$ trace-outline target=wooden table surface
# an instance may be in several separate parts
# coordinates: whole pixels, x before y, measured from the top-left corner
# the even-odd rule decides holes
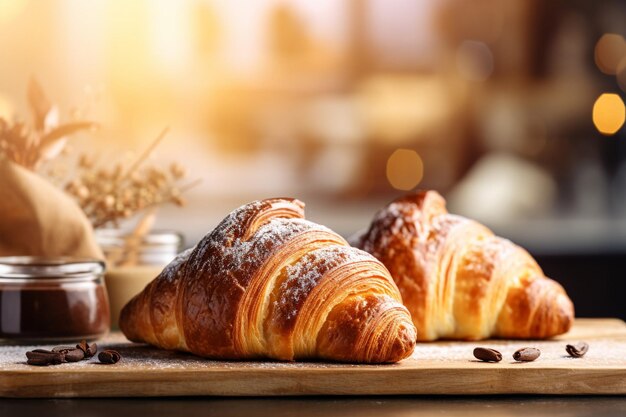
[[[122,352],[123,360],[116,365],[102,365],[95,360],[45,367],[33,367],[25,364],[24,352],[31,348],[23,346],[0,346],[0,397],[38,397],[203,396],[209,395],[248,396],[438,394],[452,395],[465,394],[626,394],[626,323],[615,319],[579,319],[569,333],[550,341],[521,341],[445,342],[418,344],[412,357],[394,365],[358,365],[308,362],[292,363],[260,361],[240,362],[212,361],[185,354],[160,350],[144,345],[131,344],[118,333],[101,342],[100,347],[112,347]],[[477,344],[498,349],[503,353],[504,361],[495,364],[476,361],[471,354]],[[543,354],[537,361],[529,363],[513,362],[512,353],[518,348],[531,345],[540,348]],[[586,340],[591,348],[584,358],[571,358],[564,353],[566,342]]]

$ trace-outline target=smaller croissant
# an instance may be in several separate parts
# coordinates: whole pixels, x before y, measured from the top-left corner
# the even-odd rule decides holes
[[[194,248],[185,252],[164,269],[162,273],[124,307],[120,320],[120,327],[129,340],[149,343],[160,348],[187,351],[203,357],[218,359],[245,359],[268,358],[283,360],[322,359],[345,362],[378,363],[396,362],[411,355],[416,342],[416,331],[407,309],[402,305],[399,291],[386,268],[372,256],[363,251],[349,246],[343,238],[323,226],[304,220],[304,204],[295,199],[270,199],[250,203],[234,211],[225,219]]]
[[[374,255],[389,269],[401,292],[404,304],[408,307],[415,325],[420,331],[418,338],[421,342],[443,338],[475,340],[493,337],[520,339],[547,338],[567,332],[574,320],[573,305],[561,285],[545,276],[535,260],[522,248],[505,239],[496,236],[484,226],[472,220],[447,213],[443,196],[434,191],[424,191],[399,198],[377,213],[369,229],[354,244]]]

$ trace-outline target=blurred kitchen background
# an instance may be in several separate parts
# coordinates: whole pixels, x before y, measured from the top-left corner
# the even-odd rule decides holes
[[[377,208],[410,189],[435,188],[447,197],[451,211],[478,219],[498,233],[530,249],[549,275],[560,281],[572,295],[580,316],[626,316],[626,139],[624,99],[626,92],[626,5],[625,1],[453,0],[261,0],[249,1],[0,0],[0,117],[27,117],[26,86],[34,75],[64,112],[100,122],[101,129],[71,138],[74,151],[98,153],[100,162],[145,149],[165,126],[171,129],[152,157],[156,160],[177,161],[203,183],[185,193],[187,207],[168,206],[160,209],[156,227],[181,231],[188,247],[194,244],[232,209],[251,200],[273,196],[296,196],[307,203],[308,217],[348,236],[367,226]]]

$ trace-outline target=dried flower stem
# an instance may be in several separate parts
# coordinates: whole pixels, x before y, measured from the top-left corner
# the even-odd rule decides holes
[[[199,184],[199,180],[181,186],[177,185],[185,176],[185,169],[177,164],[171,164],[169,169],[163,169],[151,164],[146,164],[147,159],[168,132],[167,127],[159,135],[126,170],[122,163],[114,163],[105,168],[99,168],[94,165],[92,159],[82,155],[77,166],[78,174],[65,185],[65,189],[76,198],[83,210],[91,221],[94,228],[100,228],[110,224],[117,225],[120,220],[128,218],[138,213],[168,202],[181,206],[185,203],[180,194]]]
[[[170,202],[182,207],[185,203],[180,194],[198,184],[198,180],[181,187],[177,185],[185,176],[185,169],[177,164],[171,164],[168,169],[145,163],[169,131],[167,126],[127,169],[122,162],[108,161],[107,165],[99,167],[93,157],[82,153],[71,171],[62,166],[50,169],[49,176],[60,185],[75,199],[95,228],[99,228],[111,224],[117,225],[120,220],[125,219],[145,210],[153,211],[158,205]],[[65,146],[67,137],[79,131],[94,128],[97,124],[87,121],[76,121],[59,125],[57,108],[47,99],[42,88],[35,79],[31,79],[27,91],[27,98],[32,117],[32,125],[18,120],[10,122],[0,118],[0,155],[29,169],[36,170],[45,161],[53,159],[68,150]],[[138,225],[138,233],[151,227],[149,219],[155,216],[149,212]]]
[[[150,155],[153,151],[163,139],[169,131],[169,127],[165,127],[161,132],[150,145],[135,161],[121,179],[122,181],[126,179],[136,171],[139,167]]]

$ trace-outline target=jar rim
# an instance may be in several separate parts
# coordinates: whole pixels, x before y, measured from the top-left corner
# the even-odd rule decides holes
[[[100,260],[92,258],[71,257],[17,256],[10,256],[6,257],[0,257],[0,281],[5,280],[25,280],[29,281],[42,279],[47,280],[89,280],[102,275],[105,270],[105,263]]]
[[[181,233],[173,230],[160,230],[152,230],[139,238],[139,240],[135,242],[144,245],[181,245],[183,241],[183,237]],[[95,234],[97,240],[101,245],[120,246],[125,246],[129,240],[133,240],[134,238],[130,230],[115,228],[108,229],[98,229]]]

